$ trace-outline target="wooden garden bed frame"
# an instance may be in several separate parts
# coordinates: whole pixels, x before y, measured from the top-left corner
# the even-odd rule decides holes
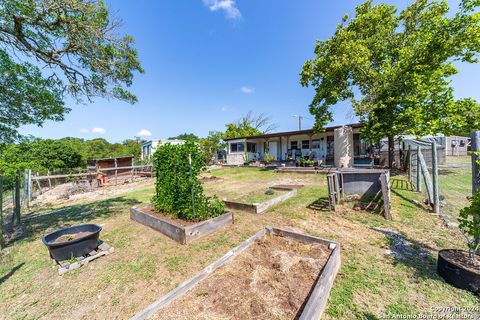
[[[303,185],[277,185],[269,188],[277,190],[287,191],[286,193],[261,203],[250,204],[236,201],[224,200],[225,206],[230,209],[237,210],[247,211],[248,212],[257,214],[265,212],[269,208],[275,205],[285,201],[297,194],[297,189],[303,187]]]
[[[282,229],[271,227],[266,227],[244,242],[207,267],[190,279],[184,282],[168,293],[131,318],[131,320],[140,320],[147,319],[151,316],[174,300],[180,297],[210,275],[217,269],[233,259],[239,254],[253,244],[255,240],[263,237],[268,234],[278,235],[284,237],[289,237],[305,243],[321,243],[327,245],[332,250],[328,259],[315,281],[309,294],[306,299],[298,319],[303,320],[320,319],[325,309],[331,288],[341,263],[340,252],[340,245],[336,242],[323,239]]]
[[[148,206],[131,207],[130,218],[163,234],[181,244],[186,244],[213,232],[229,223],[233,223],[233,214],[229,211],[225,211],[222,215],[188,226],[181,226],[160,217],[148,213],[146,209]]]

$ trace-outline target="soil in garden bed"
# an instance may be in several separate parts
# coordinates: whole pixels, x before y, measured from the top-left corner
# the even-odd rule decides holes
[[[227,264],[214,271],[213,274],[182,296],[157,312],[151,319],[293,319],[301,308],[331,252],[325,244],[306,244],[290,238],[273,235],[268,235],[263,238],[256,240],[253,244]]]
[[[442,252],[442,254],[444,258],[463,267],[464,268],[473,272],[480,273],[480,256],[477,255],[477,261],[475,265],[470,264],[469,261],[469,255],[467,251],[461,250],[447,250]]]
[[[155,211],[152,205],[149,205],[144,208],[141,210],[149,214],[157,217],[161,219],[169,222],[175,225],[183,227],[190,226],[199,222],[189,221],[185,220],[173,217],[173,216],[162,213]]]
[[[264,191],[254,191],[250,192],[247,194],[240,197],[237,197],[233,199],[227,199],[229,200],[237,202],[245,203],[249,204],[262,203],[271,199],[278,197],[287,192],[286,190],[280,190],[268,189]],[[271,190],[269,191],[267,193],[267,190]]]
[[[72,234],[66,234],[61,236],[50,242],[51,243],[60,243],[72,241],[92,234],[94,232],[90,232],[86,231],[87,232],[80,232]]]

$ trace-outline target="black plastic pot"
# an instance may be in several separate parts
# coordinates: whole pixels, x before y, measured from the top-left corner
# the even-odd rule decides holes
[[[85,224],[81,225],[70,227],[55,231],[42,237],[42,241],[48,248],[51,257],[57,261],[67,260],[76,257],[84,256],[97,248],[99,244],[99,235],[102,228],[95,224]],[[91,232],[91,234],[69,241],[55,243],[54,241],[61,236],[69,234],[75,234],[82,232]]]
[[[452,259],[448,258],[445,253],[450,251],[462,251],[464,250],[451,249],[447,249],[439,251],[438,256],[437,269],[437,273],[448,283],[458,288],[470,291],[480,296],[480,273],[475,271],[464,268],[463,266]]]

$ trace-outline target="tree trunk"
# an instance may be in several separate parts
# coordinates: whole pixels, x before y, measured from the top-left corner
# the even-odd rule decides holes
[[[388,165],[391,170],[395,165],[395,145],[394,136],[388,136]]]
[[[20,172],[17,172],[16,176],[15,177],[15,204],[12,222],[12,225],[15,226],[19,224],[20,222],[20,213],[21,209],[20,198]]]

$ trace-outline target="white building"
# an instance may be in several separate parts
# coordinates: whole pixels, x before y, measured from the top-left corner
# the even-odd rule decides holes
[[[159,139],[155,139],[146,142],[142,144],[142,148],[141,159],[144,160],[150,158],[155,152],[158,147],[164,145],[168,144],[177,145],[182,144],[186,141],[178,139],[167,139],[163,140]]]

